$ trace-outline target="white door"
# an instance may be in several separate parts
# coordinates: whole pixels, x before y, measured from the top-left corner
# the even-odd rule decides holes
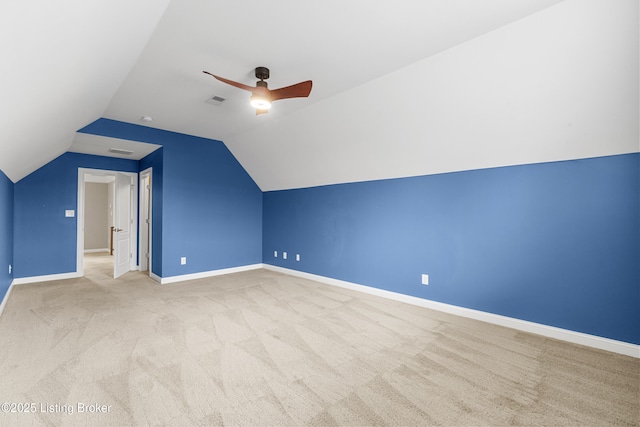
[[[150,213],[151,209],[150,202],[151,198],[150,191],[150,175],[147,175],[141,178],[140,205],[140,253],[139,262],[141,271],[149,271],[150,245],[150,234],[151,220]]]
[[[131,178],[125,174],[117,173],[115,183],[114,225],[114,278],[117,278],[130,270],[131,246],[131,189],[132,185]]]

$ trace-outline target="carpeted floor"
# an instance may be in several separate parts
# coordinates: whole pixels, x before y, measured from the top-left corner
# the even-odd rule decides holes
[[[582,347],[264,270],[160,286],[141,272],[132,272],[114,281],[109,257],[95,256],[86,258],[85,278],[15,286],[0,321],[0,402],[15,403],[2,406],[2,425],[421,425],[578,425],[582,426],[639,425],[639,408],[640,360]]]

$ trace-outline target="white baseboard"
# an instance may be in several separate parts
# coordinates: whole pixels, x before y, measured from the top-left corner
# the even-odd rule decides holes
[[[0,304],[0,316],[1,316],[3,312],[9,298],[11,292],[15,283],[14,280],[12,280]]]
[[[349,282],[267,264],[264,264],[264,268],[270,270],[327,284],[370,294],[402,302],[448,313],[539,335],[629,356],[640,359],[640,345],[633,344],[583,333],[490,313],[433,301]]]
[[[149,277],[156,281],[156,282],[161,283],[162,283],[162,278],[159,276],[155,274],[151,271],[149,271]]]
[[[15,278],[12,283],[16,285],[23,284],[41,282],[68,279],[82,277],[76,272],[72,272],[68,273],[54,274],[48,275],[36,276],[20,278]]]
[[[158,282],[162,284],[166,284],[179,282],[188,280],[192,280],[234,273],[264,268],[264,264],[258,263],[260,264],[255,264],[236,267],[214,270],[202,272],[183,275],[164,277],[160,277],[150,272],[150,277]]]
[[[86,249],[85,248],[84,253],[98,253],[105,252],[109,252],[111,251],[107,248],[102,248],[100,249]]]

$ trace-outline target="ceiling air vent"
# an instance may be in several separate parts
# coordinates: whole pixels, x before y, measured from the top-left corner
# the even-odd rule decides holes
[[[111,153],[123,155],[131,155],[135,152],[129,150],[114,148],[110,148],[108,151]]]
[[[214,95],[205,102],[215,105],[221,105],[226,99],[222,97]]]

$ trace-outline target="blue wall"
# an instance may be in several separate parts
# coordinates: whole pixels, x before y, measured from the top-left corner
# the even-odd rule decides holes
[[[105,119],[100,119],[84,128],[81,132],[163,145],[162,159],[150,158],[141,163],[141,170],[149,166],[154,166],[153,272],[162,277],[168,277],[260,263],[262,258],[262,193],[259,188],[222,142]],[[161,200],[157,201],[157,178],[156,168],[162,164],[161,181]],[[156,244],[161,246],[161,266],[156,265],[158,248]],[[187,257],[187,265],[180,265],[180,257]],[[162,238],[156,239],[157,228]]]
[[[222,142],[103,119],[90,124],[83,132],[163,145],[140,162],[67,153],[14,184],[0,173],[0,296],[12,281],[3,265],[13,260],[15,278],[76,271],[76,218],[64,218],[64,209],[77,209],[77,167],[137,172],[153,166],[153,272],[162,278],[262,262],[450,304],[633,343],[640,344],[640,154],[634,154],[415,177],[262,193]],[[289,252],[289,259],[273,258],[273,250]],[[420,285],[420,274],[430,274],[430,286]],[[181,256],[187,257],[187,265],[179,265]],[[296,252],[303,256],[300,262],[295,261]]]
[[[399,179],[270,192],[264,194],[263,217],[263,259],[266,263],[455,305],[628,342],[640,345],[640,229],[640,154],[481,170]],[[289,252],[288,260],[273,257],[273,250]],[[430,286],[420,285],[421,273],[429,274]],[[301,253],[301,262],[295,262],[295,253]]]
[[[138,161],[71,153],[66,153],[17,182],[14,187],[14,274],[16,278],[75,272],[77,256],[77,209],[78,167],[87,168],[113,170],[138,173]],[[65,210],[72,210],[76,212],[75,217],[65,218]]]
[[[13,249],[14,243],[13,230],[14,188],[14,183],[0,170],[0,302],[4,298],[13,278],[13,273],[9,275],[9,265],[13,263]]]

